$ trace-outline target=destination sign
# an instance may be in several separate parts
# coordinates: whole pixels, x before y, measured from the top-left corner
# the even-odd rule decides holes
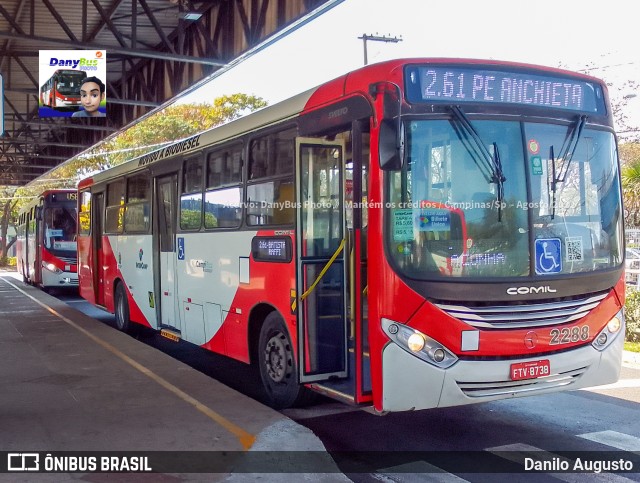
[[[437,102],[442,101],[452,104],[473,103],[514,104],[559,109],[604,115],[606,112],[602,88],[599,84],[579,79],[537,72],[494,70],[470,67],[434,66],[412,66],[406,70],[406,87],[408,100],[414,102]]]
[[[254,260],[259,261],[282,262],[290,262],[292,258],[292,248],[291,239],[287,237],[254,237],[252,240],[252,253]]]
[[[54,202],[59,201],[57,202],[64,201],[77,201],[77,192],[64,192],[50,193],[47,197],[47,201]]]

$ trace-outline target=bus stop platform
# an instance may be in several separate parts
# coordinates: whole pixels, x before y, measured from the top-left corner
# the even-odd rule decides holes
[[[0,452],[56,454],[60,452],[92,452],[150,453],[158,462],[158,454],[169,460],[177,454],[185,458],[204,452],[210,456],[233,454],[297,451],[324,452],[324,446],[311,431],[277,412],[152,347],[80,312],[54,297],[23,283],[7,272],[0,272]],[[173,471],[169,465],[164,473],[180,473],[158,480],[158,474],[138,474],[131,480],[117,476],[119,481],[252,481],[249,474],[239,475],[215,471],[209,475],[211,467],[195,464],[203,471]],[[67,481],[64,475],[8,474],[0,474],[0,481],[41,481]],[[108,474],[85,475],[66,474],[69,481],[102,481]],[[345,477],[328,467],[327,475],[314,477],[311,481],[337,481]],[[7,470],[12,462],[0,460],[0,469]],[[275,481],[283,481],[282,475],[273,475]]]

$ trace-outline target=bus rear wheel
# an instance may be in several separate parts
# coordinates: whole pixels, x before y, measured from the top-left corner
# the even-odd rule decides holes
[[[131,325],[129,309],[126,292],[123,283],[118,283],[115,292],[115,315],[116,327],[123,332],[131,332]]]
[[[298,404],[307,390],[298,383],[298,377],[293,348],[282,318],[277,312],[271,312],[265,319],[260,331],[258,347],[258,365],[261,378],[267,397],[267,403],[277,410]]]

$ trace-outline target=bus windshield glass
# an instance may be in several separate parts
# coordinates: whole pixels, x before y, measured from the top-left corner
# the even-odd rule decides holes
[[[580,135],[573,135],[576,125],[471,119],[465,128],[462,120],[452,116],[452,120],[412,120],[406,124],[407,160],[401,170],[390,172],[388,177],[386,235],[389,253],[395,268],[405,275],[415,279],[552,276],[617,267],[621,262],[621,203],[614,137],[612,133],[581,125]],[[573,147],[562,149],[567,138],[574,138]]]
[[[66,203],[48,207],[44,211],[44,246],[51,252],[56,255],[64,255],[75,254],[76,250],[76,235],[77,213],[75,203]]]
[[[82,81],[87,75],[83,72],[71,72],[64,72],[58,75],[57,80],[57,90],[60,94],[67,95],[79,95]]]

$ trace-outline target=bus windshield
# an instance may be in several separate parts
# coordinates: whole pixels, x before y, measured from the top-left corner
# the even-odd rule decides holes
[[[44,246],[55,255],[75,254],[76,250],[76,235],[77,213],[75,203],[69,203],[46,208],[44,212]]]
[[[455,117],[451,120],[412,120],[406,124],[408,160],[401,169],[388,175],[386,238],[393,266],[403,274],[415,279],[430,279],[446,277],[503,277],[554,276],[620,266],[622,245],[621,208],[615,141],[612,133],[580,125],[580,133],[574,136],[576,125],[473,119],[467,128]],[[562,146],[569,137],[574,140],[570,149]],[[499,159],[500,176],[496,176],[496,159]]]
[[[58,75],[57,80],[57,90],[60,94],[67,95],[79,95],[82,81],[87,75],[83,72],[81,73],[63,73]]]

